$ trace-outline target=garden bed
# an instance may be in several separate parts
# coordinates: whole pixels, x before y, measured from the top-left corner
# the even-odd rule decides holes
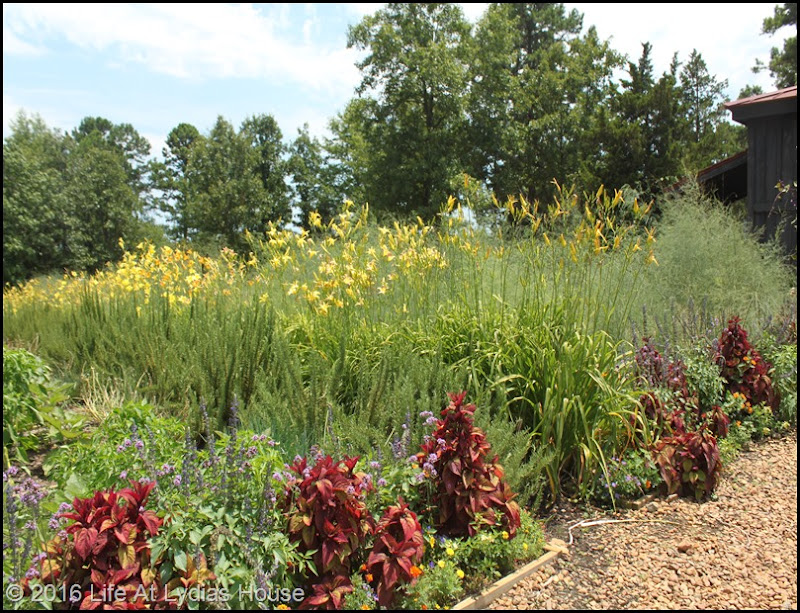
[[[497,581],[487,588],[479,595],[465,599],[453,606],[452,610],[479,610],[484,609],[493,601],[503,595],[519,583],[547,565],[552,563],[561,555],[568,555],[568,550],[565,542],[558,539],[553,539],[544,546],[545,552],[541,557],[526,564],[516,571]]]

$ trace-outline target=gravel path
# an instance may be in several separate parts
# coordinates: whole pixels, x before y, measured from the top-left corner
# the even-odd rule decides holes
[[[560,509],[545,528],[546,537],[569,541],[568,527],[583,519],[615,519],[634,520],[573,529],[570,553],[522,582],[490,606],[497,609],[797,609],[797,433],[790,437],[757,444],[751,452],[743,452],[725,471],[717,490],[717,500],[699,504],[683,499],[668,502],[662,499],[640,510],[626,510],[614,513],[570,507]]]

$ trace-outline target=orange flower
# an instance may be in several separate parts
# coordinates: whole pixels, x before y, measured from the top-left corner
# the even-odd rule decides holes
[[[417,578],[423,574],[423,572],[420,568],[415,565],[411,567],[410,572],[410,573],[413,578]]]
[[[359,569],[361,572],[365,572],[367,571],[367,567],[366,564],[362,564]]]
[[[374,578],[372,574],[368,573],[367,575],[366,573],[365,580],[369,583],[371,583],[372,582]]]

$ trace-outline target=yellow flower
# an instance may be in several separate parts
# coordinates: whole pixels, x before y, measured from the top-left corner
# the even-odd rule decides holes
[[[457,575],[459,579],[463,579],[465,575],[464,571],[460,569],[457,569],[456,571],[456,575]]]
[[[508,540],[510,537],[509,533],[507,531],[503,531],[501,535],[504,540]]]
[[[439,560],[438,563],[437,563],[440,568],[445,568],[446,564],[444,560]]]
[[[282,604],[277,605],[276,609],[281,610],[288,610],[291,608],[287,605],[282,603]]]
[[[451,557],[455,555],[455,551],[451,548],[449,546],[446,550],[446,554]]]
[[[523,543],[523,550],[526,551],[527,551],[529,547],[527,543]]]
[[[435,546],[435,540],[433,536],[430,536],[428,540],[429,540],[430,546],[433,547]]]

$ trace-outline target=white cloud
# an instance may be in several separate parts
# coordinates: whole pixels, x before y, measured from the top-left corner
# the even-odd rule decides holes
[[[130,63],[143,64],[153,71],[175,77],[196,80],[208,78],[263,78],[302,86],[315,92],[338,93],[350,91],[359,78],[354,63],[357,54],[353,50],[325,48],[315,45],[312,36],[304,40],[302,29],[290,28],[289,5],[269,5],[262,10],[250,5],[204,4],[159,4],[29,5],[4,6],[4,32],[7,26],[15,36],[15,45],[31,46],[27,39],[48,36],[50,40],[64,39],[76,46],[105,53],[109,63]]]
[[[22,107],[12,99],[12,97],[3,93],[3,132],[4,136],[10,133],[10,122],[15,118]]]
[[[656,76],[668,70],[673,55],[677,50],[679,62],[685,63],[693,49],[697,49],[705,61],[711,74],[721,81],[727,79],[729,83],[728,91],[729,97],[736,98],[741,88],[748,84],[759,84],[767,91],[773,88],[768,74],[755,75],[750,71],[757,57],[768,59],[770,46],[782,44],[782,40],[791,34],[791,28],[785,28],[774,37],[760,35],[763,19],[771,14],[774,4],[728,4],[723,11],[715,4],[636,3],[630,4],[595,3],[566,4],[569,10],[575,8],[584,15],[584,29],[594,24],[601,39],[611,38],[611,47],[627,55],[635,63],[641,55],[643,42],[650,42],[653,47],[651,56]]]
[[[372,14],[377,11],[386,6],[386,3],[345,3],[344,6],[348,12],[356,16],[361,17]]]
[[[482,17],[489,5],[489,3],[462,3],[461,6],[464,13],[467,19],[474,23],[478,21]]]

